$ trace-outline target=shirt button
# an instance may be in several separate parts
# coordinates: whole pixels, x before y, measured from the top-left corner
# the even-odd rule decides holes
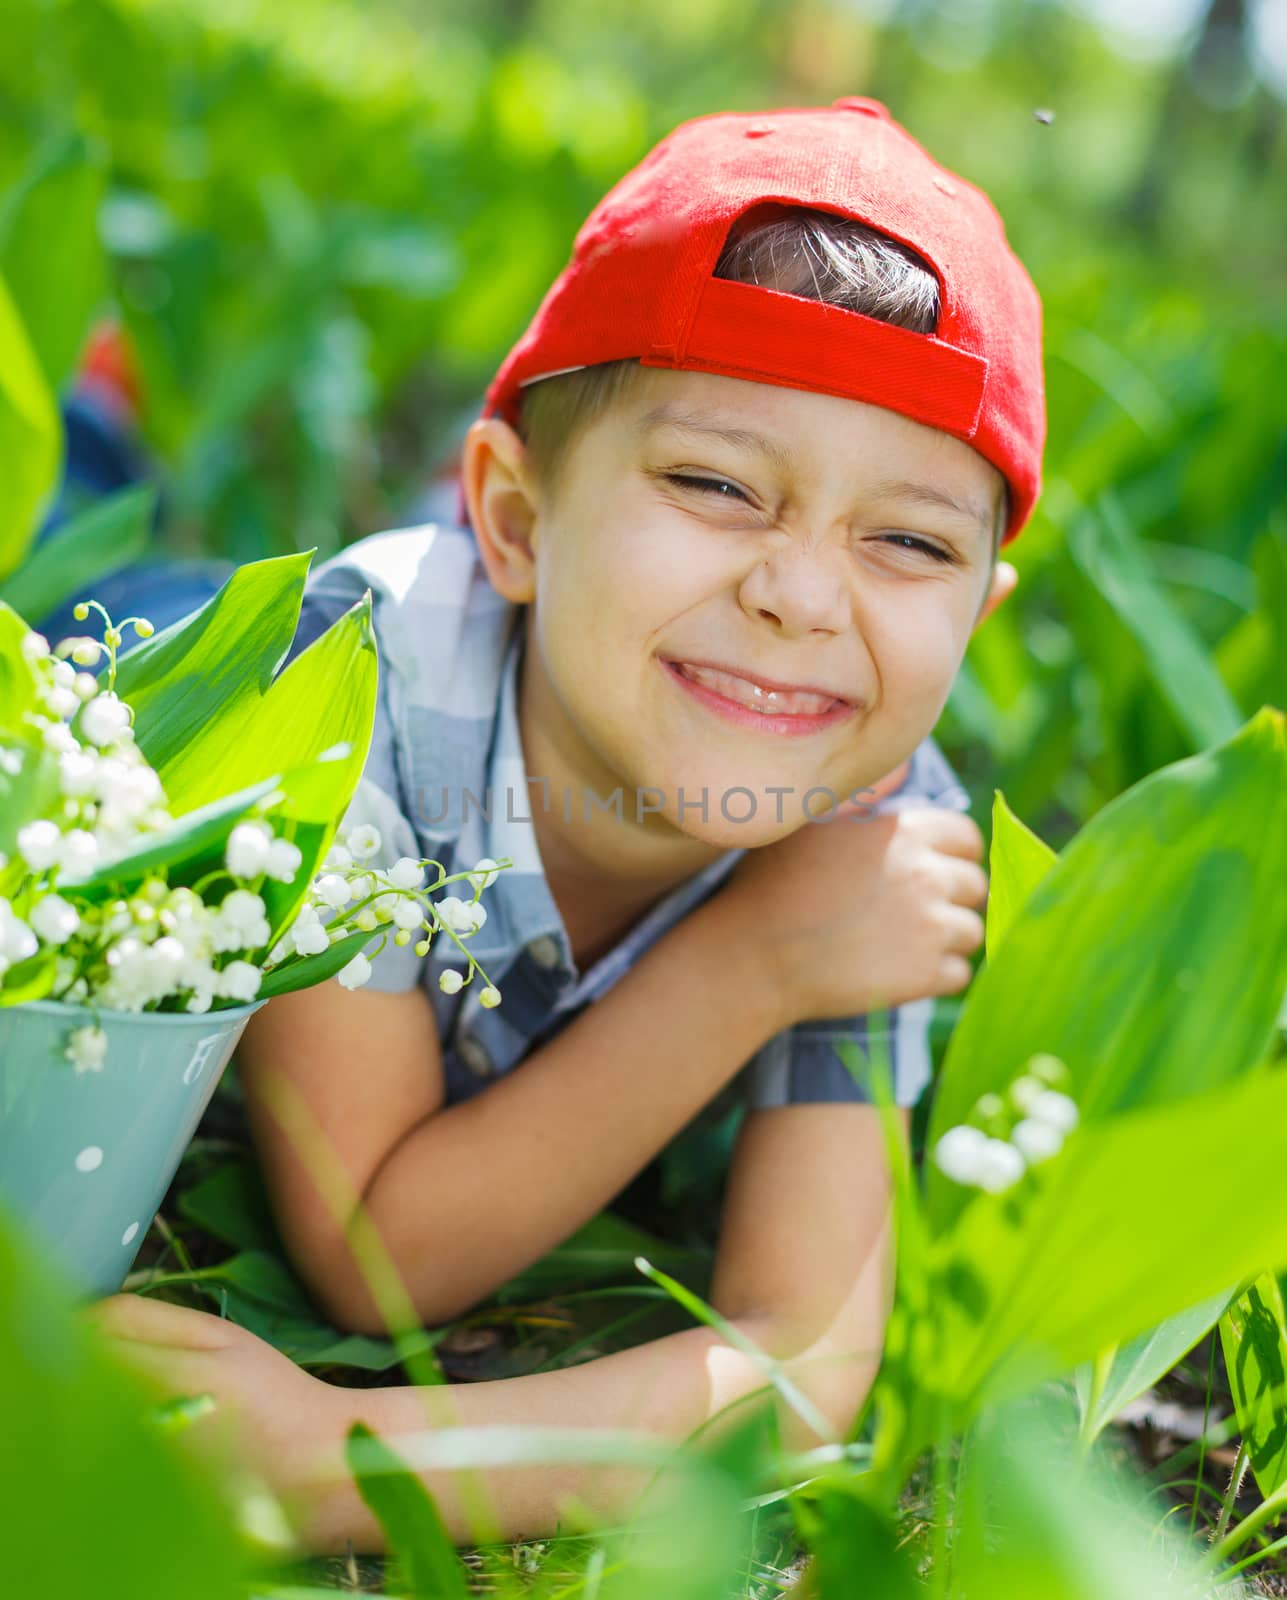
[[[535,963],[542,968],[551,969],[558,964],[560,957],[558,941],[552,936],[543,935],[530,942],[526,948]]]
[[[458,1039],[456,1047],[458,1056],[475,1076],[482,1078],[490,1077],[493,1073],[493,1064],[488,1052],[479,1039],[469,1033],[462,1033]]]

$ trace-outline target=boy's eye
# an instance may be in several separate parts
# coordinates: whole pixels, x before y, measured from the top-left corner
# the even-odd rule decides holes
[[[906,533],[893,533],[880,536],[882,540],[894,543],[899,549],[909,549],[922,551],[937,561],[945,563],[954,563],[957,559],[944,549],[927,541]]]
[[[726,480],[712,479],[677,473],[664,473],[665,480],[687,487],[694,487],[700,491],[713,493],[720,498],[729,499],[735,496],[745,501],[746,497],[737,487]],[[732,490],[732,495],[725,495],[720,493],[721,488]]]
[[[743,492],[727,480],[699,477],[694,475],[678,473],[666,473],[662,475],[667,481],[727,500],[735,497],[746,503],[747,497]],[[942,547],[908,533],[897,532],[879,536],[882,540],[902,549],[922,552],[937,562],[955,565],[957,558]],[[732,492],[728,495],[721,493],[726,489]]]

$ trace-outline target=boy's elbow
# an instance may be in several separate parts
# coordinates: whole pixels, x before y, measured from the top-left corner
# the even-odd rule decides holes
[[[350,1233],[297,1244],[290,1252],[295,1269],[317,1308],[339,1332],[387,1339],[393,1326],[434,1327],[451,1321],[474,1309],[479,1297],[456,1292],[447,1273],[429,1292],[422,1284],[414,1291],[382,1246],[376,1251]],[[364,1268],[363,1259],[372,1264]]]

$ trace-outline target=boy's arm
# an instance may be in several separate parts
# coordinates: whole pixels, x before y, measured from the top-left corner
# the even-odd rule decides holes
[[[463,1385],[348,1390],[320,1384],[253,1335],[220,1318],[133,1296],[121,1296],[95,1307],[95,1316],[170,1393],[212,1393],[241,1423],[243,1448],[298,1514],[302,1545],[317,1552],[382,1549],[384,1538],[344,1466],[344,1439],[353,1422],[361,1420],[411,1457],[407,1436],[452,1426],[638,1429],[677,1443],[730,1406],[758,1392],[770,1403],[761,1365],[701,1325],[563,1370]],[[803,1105],[749,1114],[740,1133],[727,1192],[712,1303],[732,1324],[777,1358],[840,1438],[847,1430],[874,1377],[882,1344],[892,1266],[886,1162],[878,1115],[871,1105]],[[481,1469],[476,1478],[500,1538],[541,1537],[557,1530],[564,1502],[572,1496],[612,1519],[625,1514],[648,1485],[649,1470],[564,1462]],[[459,1473],[423,1467],[418,1473],[437,1502],[450,1536],[460,1544],[475,1538]],[[808,1448],[818,1436],[777,1401],[787,1447]]]
[[[430,999],[420,989],[390,996],[327,985],[276,999],[250,1022],[238,1054],[239,1070],[271,1197],[290,1253],[326,1311],[346,1327],[379,1333],[384,1327],[348,1241],[348,1225],[335,1217],[312,1176],[318,1157],[341,1168],[350,1197],[360,1196],[422,1319],[433,1324],[456,1316],[589,1220],[791,1018],[764,942],[749,937],[736,903],[717,894],[657,942],[607,993],[513,1071],[470,1100],[444,1108],[440,1051]],[[271,1109],[282,1077],[304,1103],[318,1136],[304,1153]]]
[[[879,1366],[894,1274],[888,1172],[878,1111],[868,1104],[794,1106],[749,1114],[739,1134],[726,1194],[712,1304],[734,1326],[774,1356],[841,1439],[857,1414]],[[761,1365],[706,1327],[696,1327],[565,1370],[428,1391],[402,1388],[328,1392],[330,1440],[361,1419],[398,1446],[397,1434],[424,1430],[427,1411],[435,1426],[525,1425],[642,1430],[675,1442],[769,1383]],[[624,1515],[647,1484],[647,1471],[572,1465],[492,1469],[484,1474],[488,1498],[503,1537],[540,1536],[557,1528],[562,1500],[572,1494],[609,1517]],[[349,1483],[314,1500],[308,1541],[319,1548],[341,1549],[349,1537],[360,1548],[378,1548],[380,1532]],[[454,1473],[430,1469],[421,1473],[457,1542],[472,1536]],[[777,1399],[785,1447],[805,1450],[822,1441],[810,1426]],[[912,1114],[898,1108],[904,1139]]]

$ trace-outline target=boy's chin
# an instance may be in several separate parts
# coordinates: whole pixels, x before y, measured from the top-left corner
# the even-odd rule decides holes
[[[717,798],[710,798],[704,818],[698,804],[685,804],[682,811],[674,804],[667,808],[664,816],[673,828],[692,839],[721,850],[757,849],[776,843],[812,823],[803,808],[800,795],[759,795],[754,810],[747,790],[739,790],[728,798],[726,806],[722,808]],[[815,823],[825,821],[844,805],[846,796],[836,796],[837,806],[832,806],[825,794],[812,796],[811,806]]]

